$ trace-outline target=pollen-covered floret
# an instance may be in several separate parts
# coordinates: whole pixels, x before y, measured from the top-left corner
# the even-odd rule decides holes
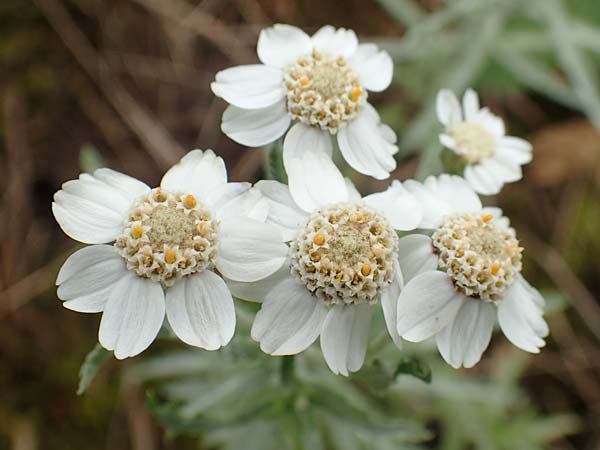
[[[127,268],[134,271],[140,276],[162,283],[166,286],[170,286],[181,277],[213,267],[217,249],[217,221],[213,218],[209,209],[195,195],[169,192],[156,188],[136,201],[130,212],[122,233],[116,240],[114,245],[126,261]]]
[[[397,257],[398,237],[387,220],[362,204],[336,204],[313,212],[306,225],[291,246],[291,274],[303,282],[309,290],[328,304],[374,303],[378,301],[382,289],[393,281],[394,273],[394,262]]]
[[[361,87],[358,76],[342,57],[331,57],[313,50],[311,54],[300,58],[297,62],[288,66],[284,72],[284,84],[287,91],[287,108],[293,118],[312,126],[335,133],[342,126],[355,117],[366,102],[367,96],[367,91]]]
[[[501,301],[505,290],[514,282],[516,275],[522,270],[522,250],[512,228],[501,226],[495,223],[494,218],[491,214],[455,214],[445,218],[432,235],[434,250],[439,253],[439,268],[446,271],[452,280],[456,289],[468,296],[491,302]]]
[[[495,147],[495,140],[493,135],[481,125],[477,123],[465,122],[461,122],[448,131],[450,135],[454,138],[456,145],[461,151],[461,155],[467,163],[472,164],[478,163],[493,156]]]

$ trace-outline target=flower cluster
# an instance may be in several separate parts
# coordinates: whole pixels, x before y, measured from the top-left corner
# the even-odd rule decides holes
[[[522,249],[515,231],[498,208],[484,208],[477,194],[496,194],[504,184],[521,178],[521,165],[531,160],[531,146],[522,139],[505,136],[503,121],[480,106],[473,90],[465,92],[462,109],[454,93],[443,89],[436,100],[439,120],[446,128],[439,141],[465,161],[464,177],[446,174],[424,180],[392,181],[386,189],[363,197],[332,161],[333,138],[347,163],[359,172],[383,180],[395,169],[396,136],[367,101],[369,91],[383,91],[391,82],[393,65],[389,55],[372,44],[359,44],[354,31],[325,26],[311,37],[293,26],[277,25],[262,31],[257,46],[261,64],[230,68],[218,73],[211,90],[231,104],[223,115],[222,131],[235,141],[248,146],[262,146],[278,139],[289,129],[283,145],[283,160],[289,183],[263,179],[254,185],[228,182],[224,161],[212,151],[192,150],[165,174],[158,188],[107,168],[65,183],[54,196],[53,214],[66,235],[88,245],[67,258],[57,277],[58,295],[66,308],[81,312],[102,312],[98,341],[120,359],[137,355],[151,344],[166,320],[177,337],[187,344],[213,351],[229,343],[234,333],[236,320],[233,298],[261,303],[250,333],[263,351],[272,355],[292,355],[304,351],[318,339],[326,362],[333,373],[347,375],[360,369],[365,359],[373,311],[381,309],[391,340],[400,347],[402,340],[418,342],[434,337],[442,357],[455,368],[475,366],[489,343],[496,320],[506,337],[519,348],[536,354],[549,330],[543,317],[544,299],[522,276]]]

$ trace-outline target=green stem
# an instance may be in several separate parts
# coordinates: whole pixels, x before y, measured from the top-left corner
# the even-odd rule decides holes
[[[290,385],[294,382],[295,378],[294,370],[295,362],[295,355],[282,356],[281,371],[281,380],[284,385]]]

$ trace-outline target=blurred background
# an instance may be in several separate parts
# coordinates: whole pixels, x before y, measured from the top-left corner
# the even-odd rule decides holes
[[[600,450],[600,272],[600,133],[600,2],[594,0],[168,0],[0,0],[0,410],[0,449],[28,450],[45,449],[300,449],[535,449]],[[168,341],[154,344],[146,360],[117,362],[110,357],[84,395],[77,396],[79,366],[96,342],[100,315],[77,314],[63,309],[56,297],[54,282],[59,266],[78,247],[63,234],[51,216],[51,197],[64,181],[104,165],[157,185],[164,171],[191,148],[214,148],[226,161],[232,181],[255,181],[279,171],[277,149],[243,149],[220,133],[220,118],[226,104],[212,95],[208,86],[217,71],[233,65],[256,62],[255,45],[260,29],[277,22],[298,25],[310,34],[326,23],[354,29],[362,41],[373,41],[389,51],[396,64],[393,84],[386,92],[369,97],[400,138],[398,179],[440,172],[449,159],[437,142],[438,127],[433,110],[435,92],[444,86],[460,93],[469,86],[481,92],[482,102],[506,120],[509,133],[532,141],[535,155],[522,181],[505,187],[496,201],[511,218],[526,249],[525,276],[546,295],[551,334],[541,355],[530,356],[512,347],[502,336],[496,335],[482,362],[475,369],[456,371],[447,368],[433,350],[406,349],[417,360],[394,360],[396,352],[388,348],[347,382],[306,364],[299,369],[307,384],[321,380],[336,397],[323,406],[303,402],[314,390],[281,394],[295,406],[255,391],[257,401],[282,406],[276,420],[251,409],[219,415],[219,406],[234,404],[259,382],[244,378],[216,395],[225,377],[223,357],[233,365],[240,351],[254,352],[255,344],[234,342],[232,354],[204,356],[178,354],[182,347]],[[404,365],[426,363],[433,372],[432,384],[402,374]],[[348,172],[364,194],[385,185]],[[214,388],[216,399],[189,404],[190,397]],[[188,384],[161,384],[164,380],[181,379],[184,373]],[[286,364],[272,357],[262,369]]]

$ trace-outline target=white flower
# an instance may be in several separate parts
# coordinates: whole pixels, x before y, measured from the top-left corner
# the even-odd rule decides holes
[[[487,108],[480,108],[477,93],[468,88],[463,97],[462,111],[459,101],[454,93],[448,90],[441,90],[437,97],[437,117],[446,129],[439,137],[441,143],[461,157],[466,164],[464,171],[464,176],[476,192],[485,195],[497,194],[505,183],[515,182],[522,178],[522,165],[530,162],[532,158],[532,148],[531,144],[520,138],[505,135],[505,129],[503,120],[490,112]]]
[[[282,136],[295,121],[284,142],[284,165],[291,181],[290,190],[307,189],[302,177],[313,172],[338,171],[331,160],[332,148],[331,135],[335,135],[342,155],[353,168],[362,173],[380,179],[387,178],[397,165],[393,156],[397,151],[395,133],[386,125],[381,124],[379,115],[367,101],[367,91],[383,91],[391,83],[393,66],[390,56],[373,44],[359,44],[355,32],[326,25],[310,37],[298,28],[288,25],[277,24],[262,31],[257,44],[258,59],[263,63],[234,67],[219,72],[211,86],[214,93],[230,103],[222,118],[222,131],[233,140],[243,145],[257,147],[273,142]]]
[[[62,267],[57,277],[58,295],[66,308],[81,312],[103,312],[99,333],[99,342],[119,359],[137,355],[150,345],[158,333],[166,315],[173,331],[183,342],[209,350],[215,350],[227,344],[233,336],[236,321],[233,300],[227,285],[214,269],[230,279],[252,281],[268,276],[278,269],[286,258],[287,248],[277,227],[264,223],[268,207],[267,201],[247,183],[228,183],[224,162],[211,151],[193,150],[165,174],[158,188],[152,189],[142,182],[110,169],[100,169],[65,183],[55,195],[52,207],[56,219],[65,233],[75,240],[92,245],[79,250],[69,257]]]
[[[274,275],[256,283],[229,283],[235,296],[247,300],[264,301],[252,327],[252,338],[260,342],[261,350],[272,355],[286,355],[299,353],[307,348],[320,336],[321,349],[328,365],[334,373],[344,375],[359,370],[364,361],[371,321],[371,306],[380,301],[389,333],[396,344],[400,345],[400,338],[396,332],[396,304],[403,281],[397,258],[398,240],[396,230],[412,230],[422,220],[421,210],[415,199],[396,181],[387,191],[362,197],[348,181],[348,189],[336,189],[336,181],[324,178],[319,185],[315,185],[307,197],[296,199],[286,185],[273,181],[260,181],[256,186],[271,203],[267,222],[278,227],[290,243],[288,259]]]
[[[444,359],[454,367],[472,367],[479,361],[490,340],[496,316],[505,335],[514,345],[528,352],[536,353],[545,345],[544,338],[548,333],[548,327],[543,318],[544,299],[521,275],[521,248],[509,223],[498,208],[483,208],[478,197],[465,180],[455,176],[443,175],[439,177],[430,177],[422,184],[411,180],[404,182],[404,187],[416,197],[423,208],[423,218],[418,228],[433,230],[431,237],[418,234],[409,235],[399,240],[399,258],[406,284],[399,297],[397,315],[397,333],[408,341],[419,342],[435,335],[438,348]]]

